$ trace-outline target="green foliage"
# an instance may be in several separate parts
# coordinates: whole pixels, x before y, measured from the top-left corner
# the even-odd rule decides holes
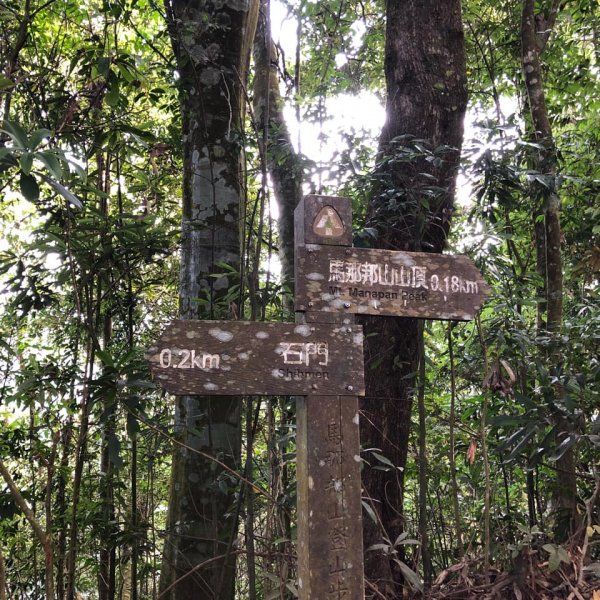
[[[100,552],[115,551],[116,578],[126,598],[133,552],[138,552],[138,598],[154,598],[165,518],[171,441],[172,402],[151,383],[143,355],[162,325],[177,314],[181,158],[176,78],[162,8],[153,0],[121,0],[81,2],[31,0],[27,17],[24,3],[0,3],[0,115],[0,457],[54,542],[56,570],[66,574],[66,552],[76,548],[76,586],[84,595],[97,593]],[[508,568],[524,548],[532,548],[558,573],[572,562],[567,547],[554,537],[553,484],[559,459],[574,452],[581,514],[598,481],[600,368],[597,351],[600,340],[600,244],[598,100],[597,6],[588,0],[564,3],[544,58],[545,85],[560,169],[554,178],[531,168],[540,147],[525,135],[529,124],[519,65],[519,3],[470,1],[464,4],[473,120],[463,152],[467,196],[453,217],[452,250],[469,253],[494,289],[479,323],[453,326],[454,362],[449,359],[446,324],[429,325],[426,332],[427,508],[430,551],[436,572],[460,561],[450,475],[449,430],[455,428],[454,453],[464,546],[470,558],[483,555],[486,492],[491,494],[491,555],[497,568]],[[384,42],[382,2],[327,2],[289,2],[290,16],[301,23],[299,80],[291,56],[280,57],[284,85],[303,122],[323,125],[329,119],[327,98],[367,90],[382,96]],[[229,473],[214,485],[232,498],[230,511],[244,517],[253,508],[259,598],[291,598],[297,594],[293,563],[296,528],[294,407],[287,399],[263,399],[249,425],[255,429],[244,483]],[[333,193],[352,197],[356,224],[366,221],[367,196],[377,193],[378,221],[418,239],[442,191],[423,166],[440,167],[449,149],[404,136],[395,139],[387,155],[378,155],[377,140],[357,123],[344,123],[344,136],[329,166],[305,156],[307,178]],[[247,132],[247,200],[243,230],[246,255],[240,272],[221,266],[235,281],[216,308],[217,316],[290,319],[283,290],[270,267],[279,241],[267,214],[267,195],[254,175],[262,170],[255,131]],[[537,328],[538,293],[544,278],[536,269],[531,183],[560,192],[564,271],[563,329],[551,335]],[[43,597],[43,556],[20,509],[4,484],[0,485],[0,551],[5,558],[9,598]],[[415,591],[420,589],[421,549],[412,540],[418,530],[417,442],[412,439],[406,471],[405,537],[383,544]],[[394,470],[395,464],[378,448],[363,449],[363,468]],[[589,514],[590,559],[598,565],[598,511]],[[371,245],[380,232],[368,224],[356,232],[356,245]],[[248,597],[247,565],[239,559],[239,597]],[[485,434],[491,478],[487,485],[482,452]],[[401,182],[390,177],[388,167],[401,167],[408,176]],[[557,440],[557,414],[568,434]],[[28,35],[19,44],[21,26]]]

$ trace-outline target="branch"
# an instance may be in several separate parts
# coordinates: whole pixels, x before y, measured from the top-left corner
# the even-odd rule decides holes
[[[21,510],[30,524],[36,536],[44,547],[46,547],[47,541],[47,535],[37,520],[32,510],[16,485],[2,460],[0,460],[0,473],[8,486],[12,497],[15,502]]]
[[[562,0],[553,0],[548,17],[547,19],[541,15],[536,15],[535,19],[536,21],[536,33],[537,38],[536,43],[540,55],[542,54],[553,30],[561,5]]]

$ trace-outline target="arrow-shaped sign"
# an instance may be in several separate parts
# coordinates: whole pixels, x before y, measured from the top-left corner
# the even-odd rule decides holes
[[[488,295],[490,288],[472,262],[468,257],[429,253],[415,253],[373,249],[307,245],[297,248],[296,311],[344,312],[354,314],[402,316],[447,320],[471,320]]]
[[[154,376],[166,390],[173,394],[230,395],[306,395],[310,394],[329,395],[364,395],[362,327],[352,325],[271,323],[235,321],[195,321],[177,320],[170,323],[146,354]]]

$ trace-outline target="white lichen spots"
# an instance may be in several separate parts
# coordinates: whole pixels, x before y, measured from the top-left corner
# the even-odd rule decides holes
[[[303,587],[303,581],[301,577],[299,577],[298,580],[298,588],[302,589]]]
[[[310,326],[305,324],[300,324],[302,325],[297,325],[294,329],[294,333],[295,333],[304,337],[306,337],[310,336],[311,332],[311,330]]]
[[[274,352],[279,355],[282,355],[284,352],[283,347],[280,343],[275,349]]]
[[[319,466],[322,467],[324,467],[326,463],[325,462],[325,461],[321,459],[319,462]]]
[[[207,67],[202,70],[200,77],[200,82],[206,86],[213,86],[218,84],[221,80],[221,74],[220,70],[212,67]]]
[[[534,58],[534,52],[531,50],[529,50],[523,59],[523,62],[527,64],[533,62]]]
[[[352,420],[353,423],[357,425],[359,424],[359,413],[356,413]]]
[[[192,152],[192,171],[193,175],[191,188],[192,202],[192,211],[191,220],[204,222],[216,213],[233,213],[239,204],[239,193],[227,183],[226,176],[228,172],[228,166],[223,162],[217,161],[214,156],[211,161],[209,148],[203,147],[201,154],[197,149]],[[200,233],[204,230],[194,227],[191,231]],[[211,234],[210,230],[206,230],[207,235]]]
[[[259,339],[265,339],[269,338],[269,333],[265,331],[258,331],[255,335],[256,338]]]
[[[528,64],[525,68],[526,73],[532,73],[534,71],[534,67],[533,66]]]
[[[358,455],[354,455],[353,458],[354,461],[358,463],[362,462],[361,461],[361,457]]]
[[[194,339],[196,336],[196,332],[192,330],[191,331],[187,331],[186,334],[185,334],[188,339]]]
[[[229,283],[229,279],[227,276],[223,276],[214,280],[213,287],[214,290],[224,290],[229,288],[230,287]]]
[[[247,361],[249,358],[249,354],[246,352],[242,352],[238,353],[238,358],[241,360]]]
[[[227,342],[233,340],[234,334],[228,331],[223,330],[219,328],[213,328],[209,330],[209,334],[213,337],[217,339],[222,342]]]
[[[306,275],[306,279],[316,281],[325,279],[325,277],[322,273],[314,272],[313,273],[309,273]]]
[[[279,369],[272,369],[271,372],[272,376],[276,379],[282,378],[283,376]]]
[[[355,333],[353,336],[353,344],[359,346],[359,345],[362,346],[364,339],[363,334],[361,333]]]
[[[413,266],[416,264],[414,259],[407,253],[399,252],[392,257],[392,262],[397,265],[402,266],[407,266],[405,267]]]
[[[310,490],[314,489],[314,480],[311,475],[310,477],[309,475],[308,482],[308,486]]]
[[[536,78],[534,78],[530,80],[530,84],[534,85],[538,83],[538,79]]]
[[[219,388],[219,386],[213,383],[212,383],[209,382],[204,384],[204,389],[211,391],[217,391]]]
[[[225,156],[226,153],[224,148],[223,147],[219,145],[215,145],[213,148],[213,156],[217,158],[221,158]]]

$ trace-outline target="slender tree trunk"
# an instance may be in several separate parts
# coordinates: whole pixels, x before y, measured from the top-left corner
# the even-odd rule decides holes
[[[428,513],[428,475],[427,442],[426,412],[425,401],[426,375],[425,358],[425,347],[421,321],[419,331],[422,343],[419,349],[419,378],[418,403],[419,457],[418,461],[419,471],[419,495],[418,499],[419,511],[419,524],[421,547],[422,566],[425,585],[430,586],[432,578],[432,565],[429,544],[428,528],[429,524]]]
[[[387,116],[380,142],[382,159],[376,173],[385,191],[394,190],[395,197],[390,201],[389,195],[375,191],[369,203],[368,223],[378,231],[377,246],[388,249],[439,252],[443,249],[452,214],[455,179],[463,133],[463,120],[467,101],[464,44],[460,0],[411,0],[403,3],[390,2],[386,4],[386,36],[385,69],[387,88]],[[363,481],[368,496],[377,500],[383,530],[368,517],[364,517],[364,547],[379,543],[383,534],[393,542],[403,530],[403,485],[407,454],[412,401],[418,364],[419,330],[415,319],[374,317],[364,319],[367,394],[362,404],[361,434],[363,446],[380,448],[383,454],[394,463],[397,469],[384,471],[366,468],[363,472]],[[400,597],[402,576],[395,563],[379,552],[368,552],[365,562],[365,575],[387,598]],[[423,159],[410,162],[386,162],[385,158],[395,154],[395,138],[406,135],[427,140],[433,149],[443,144],[450,148],[437,166]],[[422,192],[432,184],[422,173],[433,176],[434,185],[444,190],[433,199]]]
[[[5,563],[4,556],[0,548],[0,600],[6,600],[7,598],[6,594],[7,588],[7,583]]]
[[[180,314],[183,319],[224,318],[231,302],[238,300],[228,292],[240,281],[225,265],[240,273],[240,226],[243,214],[240,207],[244,184],[241,180],[242,169],[243,93],[258,9],[257,1],[232,1],[220,3],[204,1],[166,0],[168,26],[178,64],[184,157],[181,266],[180,273]],[[215,463],[196,452],[214,456],[235,469],[241,465],[240,398],[182,396],[176,402],[175,433],[181,444],[174,451],[166,537],[160,585],[164,600],[231,599],[235,589],[235,559],[226,552],[238,526],[229,513],[237,486]]]
[[[66,559],[66,600],[75,600],[76,572],[76,565],[78,549],[78,514],[83,472],[87,448],[89,423],[90,397],[89,383],[92,378],[95,353],[90,339],[86,358],[87,362],[84,387],[80,407],[79,430],[75,448],[75,459],[72,489],[71,511],[69,529],[69,547]],[[91,320],[88,314],[88,322]]]
[[[560,199],[557,187],[557,154],[545,98],[541,58],[556,19],[560,2],[554,0],[546,17],[535,14],[535,0],[524,0],[521,23],[522,65],[529,103],[533,136],[539,148],[534,157],[534,168],[544,180],[544,184],[534,180],[531,187],[535,238],[537,257],[537,269],[541,282],[538,307],[538,327],[540,331],[555,335],[559,334],[562,327],[563,269],[561,248]],[[555,495],[558,508],[572,528],[577,514],[577,485],[574,454],[572,447],[556,462],[557,476]],[[571,426],[562,415],[556,414],[555,419],[557,425],[556,444],[560,444],[570,434]],[[546,354],[549,364],[558,359],[551,350]]]
[[[450,471],[450,481],[452,493],[452,502],[457,545],[457,557],[462,559],[464,552],[461,517],[460,518],[459,495],[459,490],[457,478],[455,443],[456,391],[455,372],[452,331],[451,324],[448,328],[448,347],[450,366],[451,392],[451,399],[449,421],[449,446],[448,451]]]
[[[23,513],[26,519],[29,523],[44,552],[45,562],[45,588],[46,600],[55,600],[54,573],[54,550],[51,529],[44,530],[38,521],[33,511],[12,478],[4,463],[0,460],[0,475],[4,480],[15,503]],[[51,482],[47,481],[47,486],[51,486]]]
[[[303,171],[300,157],[294,149],[288,127],[283,115],[283,103],[280,95],[274,48],[270,33],[269,0],[261,0],[261,7],[254,47],[255,76],[254,81],[254,114],[257,127],[262,134],[261,139],[262,153],[272,180],[274,196],[279,208],[279,252],[282,268],[282,284],[291,290],[289,308],[292,304],[294,276],[294,210],[302,196],[302,183]]]

